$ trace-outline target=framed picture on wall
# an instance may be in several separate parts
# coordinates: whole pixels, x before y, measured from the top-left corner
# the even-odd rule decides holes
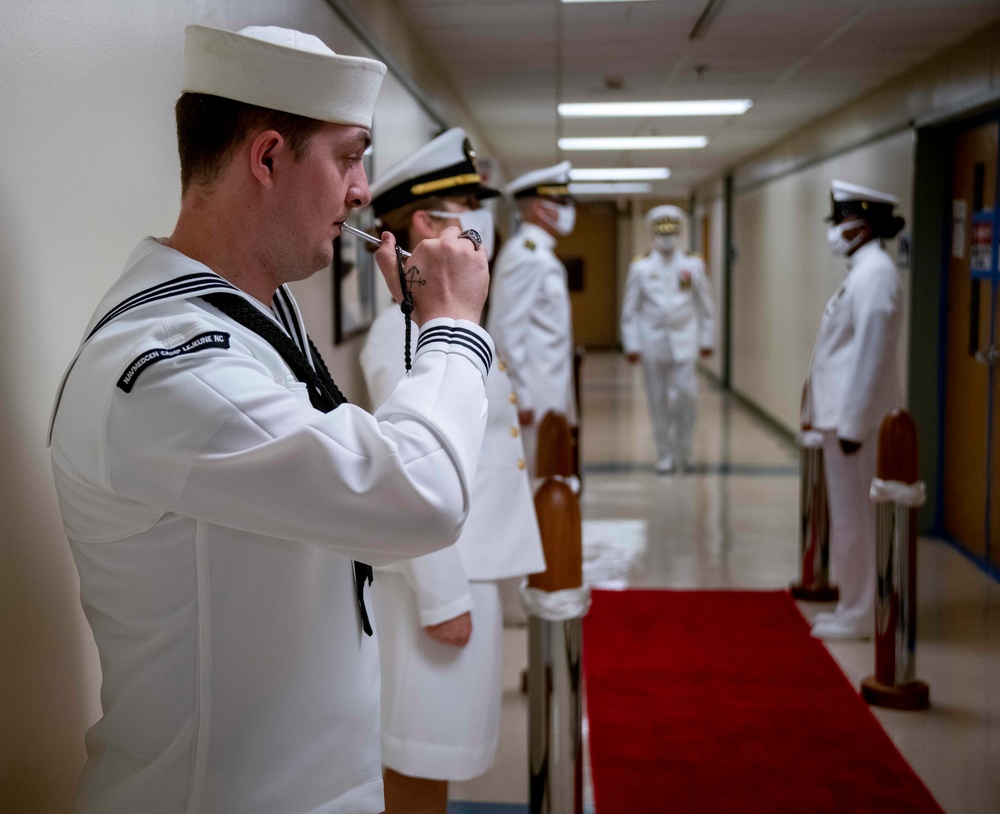
[[[335,344],[340,344],[367,331],[375,316],[376,305],[375,298],[376,267],[373,253],[369,251],[365,242],[354,236],[345,234],[334,240],[333,275],[333,288],[334,338]],[[355,210],[348,219],[349,223],[359,229],[369,231],[375,222],[369,207],[359,212]],[[372,157],[369,153],[363,157],[368,178],[372,178]]]

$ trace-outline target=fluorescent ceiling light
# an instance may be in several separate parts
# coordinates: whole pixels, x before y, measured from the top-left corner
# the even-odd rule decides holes
[[[559,148],[563,150],[629,150],[652,149],[694,149],[706,147],[708,141],[707,137],[701,136],[672,136],[668,137],[622,137],[594,138],[559,138],[558,143]]]
[[[644,0],[561,0],[561,2],[566,3],[585,3],[608,2],[640,2]]]
[[[571,181],[639,181],[662,180],[670,177],[670,170],[666,168],[603,168],[601,169],[571,169],[569,173]]]
[[[649,193],[653,186],[649,183],[569,183],[569,193],[573,196],[593,194],[632,194]]]
[[[659,117],[741,115],[752,106],[752,100],[712,100],[690,101],[585,103],[562,103],[558,105],[559,116],[568,117]]]

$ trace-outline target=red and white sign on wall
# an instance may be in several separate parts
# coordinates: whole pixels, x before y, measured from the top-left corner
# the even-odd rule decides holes
[[[970,271],[974,277],[988,276],[992,271],[994,223],[992,214],[984,217],[980,215],[974,216],[971,229]]]

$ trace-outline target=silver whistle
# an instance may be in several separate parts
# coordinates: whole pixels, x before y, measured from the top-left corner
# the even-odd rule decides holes
[[[345,222],[340,222],[339,225],[342,233],[348,233],[368,242],[374,245],[380,246],[383,241],[363,231],[356,228]],[[402,256],[407,258],[411,256],[411,253],[400,249]]]

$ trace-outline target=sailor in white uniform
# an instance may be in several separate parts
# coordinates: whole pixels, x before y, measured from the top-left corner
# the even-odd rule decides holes
[[[836,180],[831,187],[832,213],[826,239],[833,254],[846,257],[849,271],[845,281],[826,306],[816,340],[802,412],[802,427],[821,431],[831,521],[830,538],[831,574],[841,593],[835,612],[818,614],[812,635],[828,639],[867,638],[873,634],[876,588],[875,509],[868,492],[876,470],[876,444],[879,425],[887,413],[903,404],[897,368],[897,346],[903,310],[903,293],[895,264],[882,242],[896,236],[905,223],[892,209],[899,204],[895,196]]]
[[[501,360],[492,365],[487,378],[488,420],[479,466],[473,483],[469,516],[457,543],[440,551],[379,570],[373,596],[382,660],[382,730],[387,814],[445,813],[448,782],[468,779],[486,771],[494,762],[499,736],[502,654],[502,615],[497,581],[544,570],[544,562],[514,403],[509,400],[512,389]],[[479,203],[499,191],[484,185],[464,130],[454,127],[384,173],[372,186],[372,209],[383,227],[392,231],[401,247],[412,249],[449,226],[475,230],[484,237],[484,250],[490,251],[493,234],[492,214]],[[383,311],[371,327],[360,357],[373,405],[381,405],[406,376],[404,364],[404,319],[396,304]],[[410,341],[420,346],[419,332],[415,328]]]
[[[714,307],[709,284],[701,258],[685,253],[679,246],[685,219],[684,213],[677,206],[664,205],[651,209],[646,217],[652,236],[653,250],[629,264],[621,320],[623,347],[629,363],[641,362],[657,454],[656,471],[662,474],[685,468],[690,460],[694,426],[697,391],[696,363],[698,358],[712,355],[714,339]]]
[[[521,220],[519,227],[503,246],[494,264],[487,327],[501,355],[506,361],[514,388],[530,471],[535,472],[535,437],[537,425],[550,410],[563,414],[572,426],[578,422],[574,388],[572,317],[566,270],[554,251],[558,238],[572,233],[575,223],[575,206],[569,195],[569,171],[572,165],[567,161],[555,166],[530,172],[518,178],[505,188],[505,193],[514,198],[518,206]]]
[[[378,648],[369,615],[370,568],[450,546],[462,530],[486,419],[485,380],[493,343],[477,323],[488,285],[486,256],[454,229],[420,247],[410,260],[427,282],[415,297],[414,319],[429,337],[415,353],[412,371],[374,416],[345,402],[308,337],[287,284],[329,265],[340,222],[370,199],[362,162],[384,66],[371,60],[336,55],[314,36],[284,29],[251,27],[238,33],[194,25],[187,29],[183,94],[176,105],[183,191],[179,221],[169,238],[144,238],[95,312],[57,398],[50,435],[53,472],[64,523],[80,577],[80,596],[101,655],[103,716],[88,733],[76,810],[106,814],[307,814],[382,812]],[[391,235],[375,259],[400,296]]]

